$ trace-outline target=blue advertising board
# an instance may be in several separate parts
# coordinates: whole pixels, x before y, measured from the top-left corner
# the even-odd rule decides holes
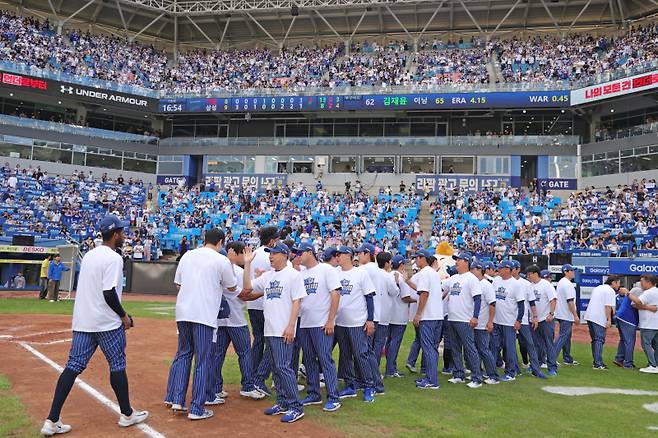
[[[189,185],[189,177],[180,175],[175,176],[169,175],[157,175],[156,179],[157,185]]]
[[[195,112],[293,112],[306,111],[397,110],[481,109],[498,108],[561,108],[570,106],[570,92],[565,90],[558,91],[535,91],[513,92],[404,94],[352,95],[303,96],[271,96],[192,98],[160,99],[158,111],[166,113]]]
[[[631,260],[626,259],[624,260],[609,259],[609,270],[611,274],[634,275],[638,276],[644,274],[649,274],[658,275],[658,259],[651,260],[645,259],[641,260],[637,259]]]
[[[230,173],[224,174],[205,174],[205,180],[207,188],[214,185],[215,188],[219,189],[233,186],[254,187],[259,191],[265,191],[269,186],[273,189],[284,187],[287,183],[287,174],[252,174]]]
[[[649,258],[658,258],[658,250],[639,249],[636,253],[636,257]]]
[[[425,186],[428,185],[431,194],[436,194],[442,188],[449,190],[456,188],[462,188],[468,191],[479,191],[485,188],[493,188],[491,189],[506,187],[510,186],[510,177],[487,176],[467,175],[443,174],[437,175],[416,175],[416,186],[418,191],[422,192]]]

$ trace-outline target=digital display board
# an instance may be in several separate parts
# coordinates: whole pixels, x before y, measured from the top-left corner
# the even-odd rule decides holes
[[[327,111],[414,110],[469,109],[508,108],[558,108],[570,106],[570,91],[561,91],[466,93],[420,94],[401,94],[301,96],[200,98],[160,99],[159,112],[172,113],[185,113],[205,112],[209,113],[238,112],[319,112]]]

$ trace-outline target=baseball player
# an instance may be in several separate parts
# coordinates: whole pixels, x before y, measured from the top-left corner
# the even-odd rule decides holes
[[[472,257],[471,253],[465,252],[453,255],[456,265],[457,273],[443,281],[443,291],[447,293],[448,313],[448,327],[452,342],[451,346],[453,366],[453,378],[449,379],[450,384],[465,383],[465,373],[462,356],[462,349],[464,350],[469,368],[472,370],[471,382],[466,385],[470,388],[478,388],[482,386],[482,376],[479,357],[474,338],[474,330],[477,325],[481,307],[481,288],[479,280],[470,271],[470,264]]]
[[[115,251],[122,246],[124,239],[124,229],[130,225],[111,214],[101,220],[98,227],[103,239],[102,245],[89,251],[82,260],[73,312],[72,326],[73,334],[71,347],[67,363],[57,382],[50,412],[41,430],[42,435],[49,436],[70,432],[71,426],[61,422],[60,413],[78,375],[83,372],[99,345],[109,365],[110,375],[110,382],[118,401],[121,412],[118,423],[122,428],[144,422],[148,418],[149,412],[134,410],[130,404],[125,352],[126,342],[125,331],[132,327],[132,320],[122,307],[121,302],[123,279],[123,258]]]
[[[248,301],[264,297],[263,306],[265,340],[267,344],[266,352],[271,362],[277,395],[276,404],[264,411],[266,415],[283,415],[281,421],[287,423],[298,421],[304,416],[303,406],[298,397],[297,390],[297,371],[291,368],[293,345],[302,298],[307,296],[301,274],[288,264],[290,249],[284,243],[277,243],[273,246],[264,249],[268,254],[272,269],[252,281],[251,276],[251,264],[256,256],[256,252],[247,247],[244,252],[244,262],[243,289],[238,298]]]
[[[633,302],[630,297],[623,293],[623,291],[619,291],[617,297],[616,325],[619,333],[619,340],[616,357],[613,362],[616,366],[631,369],[635,369],[634,360],[634,350],[636,342],[637,331],[639,323],[639,312],[637,308],[633,306]],[[632,295],[636,296],[642,293],[642,287],[635,287],[630,290],[628,295]]]
[[[651,274],[643,274],[640,278],[640,284],[643,291],[639,297],[626,293],[635,306],[639,311],[639,324],[642,346],[648,361],[649,365],[638,370],[643,373],[658,374],[658,290],[657,286],[658,282],[658,276]]]
[[[596,370],[607,370],[608,368],[603,361],[602,355],[605,342],[607,328],[611,327],[612,318],[614,315],[616,302],[615,297],[617,292],[621,287],[621,276],[615,275],[609,275],[604,284],[596,287],[592,290],[587,309],[583,318],[587,321],[590,335],[592,340],[591,344],[593,360],[593,368]],[[622,292],[628,295],[628,291],[624,288]]]
[[[419,379],[416,383],[416,387],[420,389],[439,389],[438,372],[438,350],[444,318],[442,284],[441,278],[437,271],[430,266],[428,262],[433,256],[429,250],[419,250],[414,256],[417,265],[421,270],[406,282],[411,288],[416,290],[419,296],[418,307],[413,319],[414,326],[419,327],[421,348],[425,357],[426,371],[426,377]]]
[[[306,372],[307,397],[301,401],[305,405],[321,404],[322,400],[320,392],[320,370],[323,371],[328,399],[322,410],[330,412],[338,410],[341,406],[339,399],[336,369],[332,355],[332,351],[336,316],[340,298],[340,282],[338,271],[326,263],[318,263],[313,245],[308,243],[301,243],[297,250],[298,257],[305,268],[301,273],[307,295],[302,301],[299,337],[300,337],[303,351],[303,359]]]
[[[375,331],[374,335],[369,336],[370,360],[372,362],[371,366],[376,368],[375,379],[375,392],[380,395],[384,395],[384,387],[379,368],[381,360],[381,354],[385,346],[388,333],[388,321],[390,318],[390,295],[398,293],[398,288],[390,277],[381,268],[378,260],[375,254],[375,246],[365,243],[355,250],[358,258],[360,269],[365,269],[368,274],[376,292],[373,298],[374,306],[374,319]],[[389,262],[392,257],[389,253],[384,264]]]
[[[533,340],[536,346],[539,360],[542,368],[547,368],[547,352],[553,348],[554,326],[554,318],[557,299],[557,295],[554,287],[546,280],[541,278],[541,269],[536,265],[531,265],[526,270],[527,279],[530,283],[530,287],[534,295],[537,314],[538,325],[536,330],[532,332],[533,336]]]
[[[501,379],[506,382],[514,381],[518,368],[518,360],[516,352],[516,330],[520,330],[525,310],[525,304],[526,298],[519,284],[512,276],[512,270],[513,264],[508,260],[504,260],[499,264],[498,269],[500,276],[495,278],[492,284],[496,298],[496,310],[494,318],[494,342],[498,351],[503,348],[505,359],[505,373]]]
[[[393,279],[399,289],[399,294],[392,299],[391,306],[389,329],[386,350],[386,366],[385,377],[395,377],[400,378],[405,376],[397,370],[397,358],[399,351],[409,319],[409,309],[411,304],[417,302],[411,295],[416,295],[415,291],[408,286],[404,279],[404,274],[406,259],[400,255],[395,255],[391,261],[391,266],[392,270],[389,274]]]
[[[251,349],[251,359],[252,365],[256,374],[260,374],[265,376],[262,380],[266,379],[270,372],[269,364],[261,364],[263,358],[265,345],[264,342],[264,327],[263,298],[247,302],[247,307],[251,326],[253,339]],[[265,250],[274,246],[279,240],[280,234],[277,228],[273,226],[265,226],[260,229],[259,235],[261,246],[254,251],[254,260],[250,263],[251,269],[249,272],[251,279],[255,279],[258,273],[268,271],[272,269],[270,264],[269,257]],[[267,388],[258,386],[258,389],[266,395],[272,395]],[[258,380],[254,381],[258,384]]]
[[[575,277],[575,268],[569,264],[564,264],[561,270],[564,275],[558,283],[556,292],[557,298],[555,317],[559,325],[559,332],[558,337],[554,344],[552,349],[547,356],[548,368],[548,375],[552,376],[557,374],[557,358],[560,351],[563,351],[563,361],[565,365],[578,365],[578,362],[574,360],[570,353],[571,339],[573,324],[580,325],[580,318],[575,304],[576,292],[575,288],[572,282]]]
[[[374,367],[374,361],[370,360],[370,354],[368,344],[368,336],[373,336],[375,332],[374,319],[374,306],[373,297],[375,293],[375,289],[365,269],[355,268],[352,263],[353,250],[347,246],[342,246],[337,249],[339,265],[339,276],[341,285],[339,310],[337,314],[335,332],[340,350],[339,361],[339,374],[344,375],[345,387],[339,393],[340,398],[356,397],[357,383],[355,369],[362,380],[361,384],[364,388],[363,401],[373,403],[375,395],[375,383],[378,372]]]
[[[541,365],[539,361],[537,350],[533,338],[532,331],[537,329],[538,325],[538,319],[537,308],[534,295],[533,290],[529,281],[520,275],[521,266],[519,261],[511,260],[513,264],[513,277],[519,282],[521,289],[525,295],[526,301],[525,307],[526,311],[523,316],[521,328],[518,332],[519,336],[519,344],[525,345],[529,359],[531,374],[536,377],[541,378],[547,378],[541,370]]]
[[[195,364],[192,392],[192,398],[188,415],[189,420],[202,420],[214,416],[213,411],[204,407],[207,401],[207,387],[209,379],[210,366],[209,361],[213,335],[218,323],[218,315],[221,305],[223,288],[233,293],[237,287],[237,283],[230,260],[218,252],[222,247],[225,237],[222,230],[214,228],[206,231],[203,247],[187,251],[180,259],[176,272],[174,281],[178,289],[176,304],[176,321],[178,329],[178,349],[170,370],[165,401],[176,412],[186,412],[185,403],[193,356]]]
[[[496,298],[491,284],[484,276],[486,269],[484,264],[477,261],[471,264],[471,271],[479,281],[481,290],[480,310],[477,324],[474,331],[475,345],[480,359],[484,365],[487,377],[483,380],[487,384],[499,384],[499,377],[497,373],[495,359],[490,347],[490,339],[493,328],[495,313]],[[479,361],[476,367],[479,367]]]
[[[207,388],[207,405],[223,404],[228,394],[223,389],[223,381],[222,370],[229,344],[233,344],[233,349],[237,355],[241,376],[241,383],[240,396],[258,400],[266,396],[256,389],[253,382],[253,369],[251,361],[250,334],[244,312],[245,302],[237,297],[242,290],[243,276],[243,270],[239,265],[244,265],[244,244],[238,241],[228,242],[225,249],[220,250],[220,254],[227,256],[232,266],[237,283],[237,289],[233,292],[224,287],[223,295],[227,302],[230,310],[228,318],[219,319],[216,338],[211,347],[209,381]]]

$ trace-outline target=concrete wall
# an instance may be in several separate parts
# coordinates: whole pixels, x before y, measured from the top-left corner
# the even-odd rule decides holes
[[[623,185],[626,184],[630,185],[635,180],[641,180],[642,178],[651,179],[658,179],[658,169],[654,170],[618,174],[614,174],[589,177],[582,177],[579,183],[579,187],[589,187],[593,186],[596,188],[605,188],[607,185],[613,188],[619,184]]]
[[[78,171],[83,170],[87,172],[92,169],[94,177],[100,177],[103,173],[107,173],[108,177],[115,179],[121,174],[126,180],[131,177],[134,179],[141,179],[146,184],[151,183],[156,184],[156,175],[147,173],[134,172],[103,168],[66,164],[7,157],[0,157],[1,164],[9,163],[12,168],[17,164],[23,168],[40,166],[42,170],[46,171],[51,175],[56,175],[71,176],[74,170]]]

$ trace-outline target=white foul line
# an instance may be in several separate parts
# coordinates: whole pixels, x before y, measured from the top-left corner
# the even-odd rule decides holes
[[[65,339],[57,340],[45,342],[28,342],[29,344],[34,345],[51,345],[55,344],[64,343],[68,342],[72,340],[72,338],[69,338]],[[24,341],[18,341],[20,343]]]
[[[75,384],[90,395],[103,405],[117,413],[120,414],[119,406],[104,395],[78,377]],[[25,342],[18,342],[22,347],[59,372],[63,372],[64,368]],[[165,436],[151,427],[143,423],[142,423],[135,426],[148,436],[152,438],[165,438]]]

